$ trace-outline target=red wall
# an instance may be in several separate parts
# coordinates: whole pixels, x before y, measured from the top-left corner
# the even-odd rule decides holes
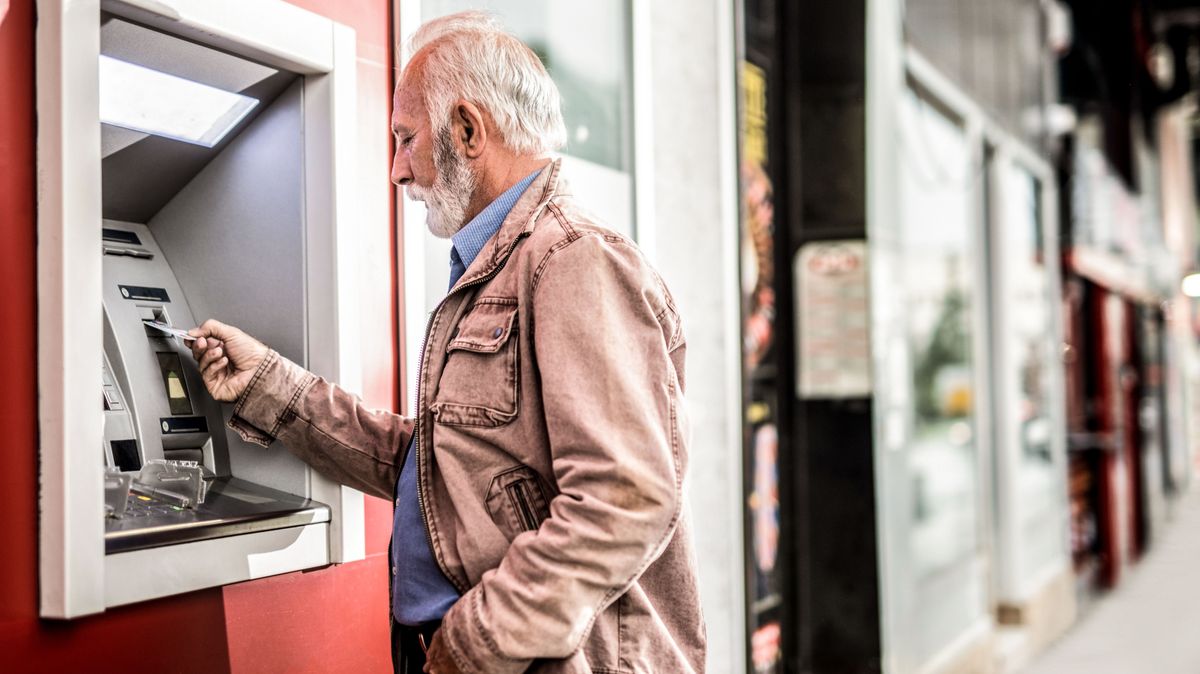
[[[5,522],[0,537],[0,670],[22,672],[381,672],[390,671],[387,629],[386,546],[391,514],[387,503],[369,497],[367,507],[367,560],[213,589],[109,611],[101,615],[72,621],[41,621],[37,616],[37,471],[35,221],[34,0],[0,0],[0,199],[0,262],[4,291],[0,296],[3,357],[0,364],[0,427],[5,435],[0,445],[0,508]],[[388,146],[388,96],[391,84],[391,37],[388,0],[297,0],[293,3],[356,28],[358,38],[361,138]],[[376,284],[363,308],[373,322],[364,322],[365,397],[372,405],[395,408],[398,403],[396,371],[395,282]],[[385,160],[378,166],[378,188],[392,195]],[[374,223],[375,235],[393,241],[391,220]]]
[[[0,555],[0,630],[27,613],[36,602],[36,513],[33,500],[36,484],[36,394],[35,311],[35,237],[34,124],[32,104],[0,104],[0,266],[7,292],[0,294],[0,324],[6,326],[6,356],[0,362],[6,386],[0,387],[0,424],[5,430],[5,441],[0,447],[4,470],[0,470],[0,508],[14,516],[7,518],[4,537],[10,554]],[[4,13],[0,12],[0,100],[16,102],[33,100],[33,19],[30,0],[16,0]]]

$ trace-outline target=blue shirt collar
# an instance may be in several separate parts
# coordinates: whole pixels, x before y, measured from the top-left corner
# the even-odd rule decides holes
[[[539,169],[508,189],[487,206],[459,231],[451,237],[453,247],[451,252],[452,258],[456,253],[464,268],[469,267],[489,240],[495,235],[520,197],[542,170]]]

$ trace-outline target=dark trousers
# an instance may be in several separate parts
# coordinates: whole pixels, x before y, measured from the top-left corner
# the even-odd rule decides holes
[[[433,635],[440,626],[440,622],[432,622],[423,624],[419,626],[408,626],[393,622],[391,632],[391,640],[394,674],[421,674],[426,661],[425,650],[432,642]]]

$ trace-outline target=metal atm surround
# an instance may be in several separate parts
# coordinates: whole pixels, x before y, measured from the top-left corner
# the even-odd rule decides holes
[[[364,159],[359,129],[356,38],[352,28],[282,0],[72,0],[38,0],[36,43],[37,158],[38,600],[41,619],[72,619],[147,600],[365,558],[364,495],[324,477],[281,448],[239,447],[237,434],[226,435],[232,476],[320,501],[330,507],[330,521],[105,554],[105,466],[100,451],[105,438],[105,413],[98,410],[104,367],[102,219],[146,223],[163,250],[195,316],[214,316],[244,328],[279,349],[270,326],[303,341],[304,350],[282,354],[354,392],[362,389],[358,304],[364,252],[386,265],[386,254],[364,247],[358,225],[364,215],[385,217],[388,191],[364,188],[355,178]],[[296,149],[290,162],[273,161],[267,172],[254,162],[255,144],[233,140],[218,155],[199,176],[223,182],[204,190],[183,188],[195,200],[172,198],[177,214],[205,214],[206,222],[104,213],[102,150],[97,61],[102,51],[102,11],[138,25],[296,75],[299,98],[279,110],[295,117],[276,152]],[[284,205],[297,204],[303,219],[286,216],[295,225],[288,240],[304,242],[287,257],[274,256],[299,270],[282,287],[305,289],[286,310],[301,326],[257,315],[258,327],[236,311],[251,300],[215,286],[230,280],[203,251],[209,246],[227,255],[259,252],[245,242],[248,236],[279,237],[263,231],[261,212],[277,220],[280,202],[263,194],[263,184],[282,172],[296,187]],[[237,136],[280,131],[281,125],[254,122]],[[279,299],[276,288],[238,283],[261,297]],[[140,161],[134,169],[152,172],[171,168]],[[219,238],[224,223],[237,246]],[[386,100],[368,104],[373,113],[386,109]],[[258,276],[280,282],[278,268]],[[249,209],[233,220],[228,214],[233,207]],[[250,267],[262,267],[261,254]]]
[[[323,504],[232,477],[221,406],[208,395],[189,349],[179,341],[143,324],[145,318],[187,328],[196,324],[180,285],[148,227],[139,224],[105,221],[103,266],[104,344],[106,361],[120,396],[112,396],[125,410],[113,410],[106,389],[106,457],[113,466],[120,449],[112,443],[122,443],[128,458],[129,440],[136,442],[138,465],[117,466],[132,471],[153,459],[197,460],[213,478],[205,502],[194,509],[162,507],[150,512],[132,510],[125,517],[106,519],[105,554],[330,521],[329,508]],[[118,437],[127,425],[115,424],[114,433],[108,429],[113,412],[126,412],[134,419],[134,438]],[[172,383],[169,378],[183,376]]]
[[[102,124],[102,260],[105,350],[111,376],[127,403],[123,425],[137,428],[134,436],[116,438],[121,412],[106,411],[106,452],[122,471],[134,471],[155,458],[199,462],[208,480],[208,499],[194,509],[185,509],[147,493],[131,497],[122,519],[106,519],[105,550],[109,554],[330,521],[330,508],[306,501],[313,487],[304,465],[287,452],[250,445],[224,427],[231,407],[217,404],[206,393],[187,346],[170,336],[141,324],[148,319],[187,329],[211,315],[246,329],[297,362],[307,363],[305,309],[302,146],[296,143],[303,125],[303,86],[294,73],[229,54],[111,16],[101,14],[101,53],[242,93],[259,101],[257,108],[209,149],[160,136],[129,137],[129,130]]]

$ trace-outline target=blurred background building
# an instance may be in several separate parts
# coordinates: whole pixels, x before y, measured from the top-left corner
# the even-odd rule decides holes
[[[1183,280],[1196,269],[1194,135],[1197,13],[1191,3],[908,0],[904,2],[799,3],[747,2],[743,8],[742,129],[744,268],[759,269],[756,283],[744,275],[748,619],[753,671],[1006,671],[1018,668],[1063,633],[1155,543],[1194,470],[1196,309]]]
[[[1195,159],[1200,50],[1200,2],[1185,0],[846,0],[842,2],[643,0],[253,0],[0,0],[0,257],[9,290],[0,306],[8,353],[0,410],[7,437],[0,503],[11,519],[0,564],[0,641],[16,671],[389,672],[386,591],[391,504],[343,489],[319,563],[286,557],[285,563],[220,579],[197,570],[145,569],[152,600],[115,600],[103,546],[71,529],[72,498],[55,491],[75,474],[51,446],[56,428],[44,387],[56,336],[38,332],[61,304],[50,258],[76,231],[97,235],[101,223],[58,210],[53,185],[69,184],[71,157],[101,153],[95,112],[70,105],[123,25],[256,59],[250,32],[286,43],[286,26],[274,32],[258,16],[332,22],[352,38],[353,112],[340,146],[357,175],[349,189],[355,234],[337,241],[358,291],[336,320],[352,357],[340,360],[342,378],[372,405],[404,412],[427,313],[446,289],[448,244],[427,234],[422,210],[388,184],[390,93],[406,55],[398,48],[422,21],[464,8],[488,8],[541,56],[562,91],[569,141],[562,155],[576,194],[614,228],[636,239],[673,289],[687,324],[692,434],[689,484],[713,672],[1018,672],[1109,595],[1165,534],[1193,477],[1200,434],[1200,289]],[[176,140],[105,136],[103,169],[189,181],[213,158],[187,155],[188,173],[167,172],[162,156],[182,156]],[[117,56],[169,73],[174,65],[130,48]],[[228,75],[199,68],[186,75],[219,88]],[[161,204],[126,220],[154,223]],[[301,479],[298,496],[326,498]]]

